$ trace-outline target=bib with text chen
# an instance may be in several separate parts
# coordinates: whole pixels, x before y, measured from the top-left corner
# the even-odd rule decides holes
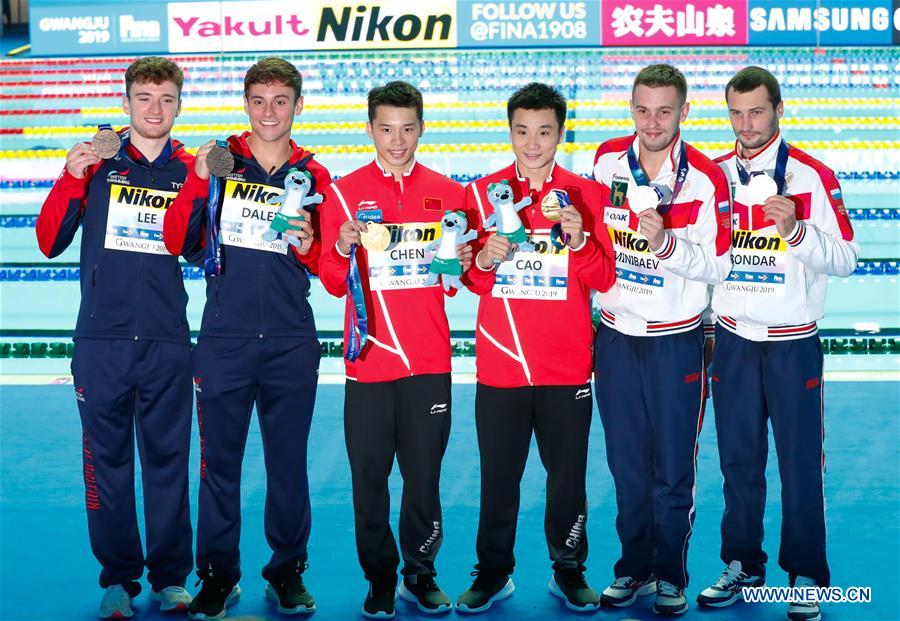
[[[425,246],[441,238],[440,222],[432,223],[383,223],[390,233],[390,244],[383,252],[367,252],[369,271],[369,284],[371,290],[389,290],[422,288],[429,272],[429,266],[435,254],[434,250],[426,251]]]

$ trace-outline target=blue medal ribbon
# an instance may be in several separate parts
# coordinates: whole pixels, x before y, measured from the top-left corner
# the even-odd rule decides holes
[[[220,276],[222,269],[222,260],[221,245],[219,237],[219,226],[217,222],[217,216],[220,191],[220,180],[211,174],[209,180],[209,190],[207,202],[207,240],[204,267],[205,275],[212,277]]]
[[[368,332],[367,323],[367,314],[364,295],[358,263],[356,257],[357,245],[352,243],[350,251],[350,265],[347,276],[347,283],[348,291],[352,297],[352,306],[348,314],[349,327],[348,342],[344,357],[351,361],[355,361],[359,356],[361,351],[366,345]]]
[[[774,178],[778,191],[778,195],[783,195],[785,183],[786,168],[789,152],[789,144],[782,140],[778,148],[774,173]],[[750,172],[742,165],[738,157],[735,160],[740,183],[745,186],[748,185],[752,177],[765,174],[765,171],[758,171]]]
[[[569,242],[570,236],[567,234],[563,235],[561,227],[561,223],[556,223],[551,227],[550,234],[550,239],[551,243],[556,250],[562,250],[565,245]],[[550,190],[555,193],[556,196],[561,208],[567,207],[572,205],[567,193],[565,191],[555,190]]]
[[[204,264],[204,271],[207,276],[214,277],[221,275],[222,269],[222,254],[219,230],[219,225],[217,221],[219,199],[221,191],[221,180],[210,173],[209,180],[209,189],[207,203],[207,240]],[[228,141],[216,140],[216,146],[229,149]]]
[[[686,153],[685,143],[682,141],[680,145],[680,150],[678,163],[676,169],[676,176],[675,183],[668,201],[664,204],[661,203],[657,208],[658,213],[662,215],[669,211],[674,204],[685,182],[689,168]],[[666,196],[657,184],[651,184],[646,174],[640,166],[638,159],[634,151],[633,141],[627,152],[627,158],[631,173],[637,185],[642,186],[648,186],[654,189],[661,201]]]

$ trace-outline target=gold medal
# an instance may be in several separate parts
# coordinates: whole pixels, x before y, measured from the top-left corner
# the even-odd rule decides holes
[[[211,175],[218,177],[224,177],[233,172],[235,163],[234,157],[227,145],[224,141],[217,141],[216,145],[207,153],[206,162]]]
[[[113,130],[107,126],[102,126],[95,134],[92,139],[92,144],[97,156],[103,159],[112,159],[119,153],[121,146],[121,137]]]
[[[550,221],[557,222],[561,220],[561,207],[556,191],[551,191],[542,199],[541,206],[541,210],[545,218]]]
[[[385,226],[379,223],[373,222],[367,222],[367,231],[360,231],[361,244],[370,252],[383,252],[389,247],[391,240],[391,234],[389,229]]]

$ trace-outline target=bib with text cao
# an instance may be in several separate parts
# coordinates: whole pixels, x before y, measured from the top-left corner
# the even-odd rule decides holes
[[[104,248],[111,249],[165,255],[169,254],[163,242],[163,223],[166,210],[173,202],[178,192],[162,191],[140,187],[111,184],[106,234]]]
[[[429,272],[429,266],[436,252],[425,250],[426,245],[441,238],[440,222],[433,223],[383,223],[390,233],[390,243],[383,252],[367,252],[369,269],[369,284],[371,290],[389,290],[421,288]]]
[[[604,221],[607,225],[616,256],[617,287],[626,291],[640,295],[651,297],[662,292],[665,279],[661,261],[657,259],[649,247],[649,243],[644,236],[632,230],[628,223],[630,218],[628,209],[620,209],[607,207],[604,211]]]
[[[512,259],[503,262],[498,266],[492,296],[496,298],[531,299],[562,301],[567,300],[568,268],[568,246],[558,249],[551,244],[549,234],[536,234],[531,236],[531,240],[534,245],[534,252],[517,251]]]
[[[273,196],[281,196],[285,189],[257,183],[243,182],[229,179],[225,181],[224,196],[221,213],[220,235],[222,244],[283,254],[287,253],[288,243],[281,239],[270,241],[262,239],[263,233],[269,229],[269,224],[279,209],[277,205],[270,205],[266,202]]]

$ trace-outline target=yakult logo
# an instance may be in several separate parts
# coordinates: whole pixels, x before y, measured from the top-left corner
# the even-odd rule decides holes
[[[221,41],[221,50],[226,51],[240,51],[302,49],[309,46],[304,41],[311,36],[311,23],[316,21],[304,9],[308,10],[305,3],[291,4],[270,1],[249,3],[244,2],[172,3],[168,4],[169,46],[170,52],[202,51],[220,47],[213,40]]]

